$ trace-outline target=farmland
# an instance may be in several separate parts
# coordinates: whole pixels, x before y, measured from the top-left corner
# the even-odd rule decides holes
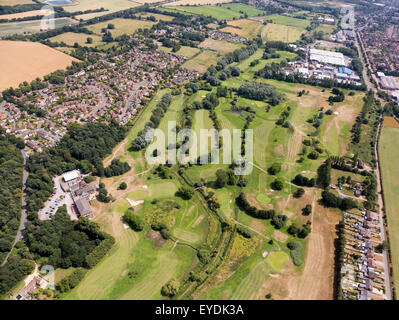
[[[237,49],[244,46],[241,44],[236,44],[225,41],[214,40],[209,38],[206,39],[206,40],[202,42],[199,46],[202,48],[219,52],[224,55]]]
[[[178,1],[166,4],[168,5],[166,6],[173,6],[192,5],[213,5],[223,3],[228,3],[232,1],[230,0],[178,0]]]
[[[77,43],[82,46],[87,46],[89,47],[96,46],[102,43],[101,37],[97,35],[89,35],[81,33],[77,33],[67,32],[51,38],[49,40],[53,42],[63,42],[67,44],[68,45],[72,46],[76,43]],[[87,39],[88,37],[92,38],[93,42],[90,44],[87,43]]]
[[[194,70],[200,72],[205,72],[207,68],[211,65],[216,63],[218,59],[218,58],[217,54],[211,51],[209,51],[205,50],[200,53],[193,58],[193,59],[189,60],[183,64],[183,68],[184,67],[190,70]]]
[[[4,23],[0,24],[0,37],[12,34],[35,33],[40,32],[41,24],[41,20],[34,20],[32,21],[12,22],[8,23]],[[65,26],[70,25],[77,22],[67,18],[57,18],[53,20],[56,28]]]
[[[39,16],[47,15],[51,12],[48,10],[34,10],[32,11],[23,12],[12,14],[10,14],[0,15],[0,19],[8,19],[8,20],[21,18]]]
[[[64,69],[77,59],[75,59],[56,50],[39,43],[11,41],[0,41],[0,68],[4,74],[9,75],[6,77],[1,77],[0,90],[3,90],[11,86],[18,86],[21,82],[34,80],[37,77],[41,77],[59,69]]]
[[[397,177],[399,173],[399,169],[397,164],[397,160],[399,156],[399,151],[397,147],[397,142],[399,138],[399,129],[396,127],[391,127],[385,126],[382,130],[381,139],[379,145],[379,149],[383,188],[386,216],[387,214],[391,250],[392,254],[393,274],[393,279],[396,286],[399,286],[399,262],[398,255],[395,253],[399,252],[399,185]]]
[[[125,0],[98,0],[94,1],[90,0],[80,0],[70,5],[64,6],[64,10],[70,12],[83,11],[91,9],[97,9],[101,8],[108,9],[108,13],[122,10],[134,7],[140,5],[136,2]]]
[[[220,30],[222,31],[230,33],[237,34],[237,35],[249,38],[256,38],[260,33],[261,35],[261,31],[263,28],[263,24],[260,22],[247,19],[242,19],[238,20],[229,21],[228,26]]]
[[[129,19],[116,18],[118,19],[115,19],[99,23],[90,26],[87,28],[97,34],[101,34],[101,30],[111,24],[115,25],[115,29],[109,29],[113,37],[119,36],[123,34],[131,34],[141,28],[150,28],[155,22]]]
[[[294,27],[277,24],[271,24],[269,23],[263,28],[262,33],[262,39],[266,41],[279,41],[294,42],[300,39],[303,32],[299,29]]]
[[[230,20],[234,18],[239,18],[243,15],[238,12],[231,10],[228,9],[224,7],[214,6],[177,6],[176,9],[180,11],[189,12],[189,13],[198,14],[206,16],[210,16],[216,19],[221,20]]]

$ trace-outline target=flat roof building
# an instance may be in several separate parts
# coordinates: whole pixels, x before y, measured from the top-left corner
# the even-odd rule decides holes
[[[315,49],[313,48],[309,50],[309,58],[311,61],[315,61],[320,63],[333,65],[342,66],[346,66],[344,55],[340,52],[335,52],[323,50]]]
[[[78,171],[74,170],[76,171],[71,171],[64,174],[63,177],[65,182],[68,182],[78,178],[79,176],[79,175]]]

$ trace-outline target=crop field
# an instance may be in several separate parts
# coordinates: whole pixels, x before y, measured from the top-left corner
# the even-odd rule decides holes
[[[113,37],[119,36],[123,34],[131,34],[138,30],[138,29],[143,28],[141,29],[149,28],[155,23],[150,21],[144,20],[137,20],[129,19],[117,18],[112,20],[107,21],[88,26],[88,29],[92,31],[97,34],[101,34],[101,30],[104,28],[107,28],[108,24],[113,24],[115,27],[115,29],[109,29]]]
[[[41,24],[41,20],[34,20],[32,21],[26,21],[16,22],[4,23],[0,24],[0,37],[13,34],[34,33],[40,32]],[[56,28],[57,28],[77,23],[72,20],[68,18],[57,18],[53,20]]]
[[[146,19],[146,18],[151,16],[155,17],[157,21],[171,21],[175,18],[172,16],[170,16],[161,14],[157,14],[153,13],[143,12],[144,13],[140,13],[136,16],[139,16],[143,18],[141,19]]]
[[[178,0],[178,1],[166,4],[168,5],[166,6],[175,6],[194,5],[213,5],[223,3],[228,3],[232,1],[230,0]]]
[[[70,5],[63,6],[64,10],[68,12],[84,11],[91,9],[98,9],[103,8],[109,10],[108,13],[119,11],[138,6],[139,3],[127,0],[98,0],[94,1],[90,0],[80,0]]]
[[[379,147],[380,160],[382,176],[383,191],[384,193],[385,209],[388,221],[388,229],[390,240],[390,246],[392,254],[393,274],[394,284],[399,287],[399,256],[395,253],[399,252],[399,183],[397,177],[399,173],[398,161],[397,160],[399,156],[399,150],[397,147],[397,142],[399,138],[399,128],[383,127]]]
[[[208,38],[202,42],[199,46],[204,49],[215,51],[224,55],[235,50],[244,46],[245,45],[239,44],[237,44],[225,41],[221,41]]]
[[[41,16],[49,14],[51,12],[48,10],[32,10],[34,11],[29,11],[11,14],[0,15],[0,19],[8,19],[8,20],[21,18],[37,16]]]
[[[227,4],[222,4],[221,7],[226,8],[232,11],[242,14],[242,11],[245,15],[246,14],[249,16],[255,16],[264,14],[265,12],[252,6],[241,3],[229,3]]]
[[[100,36],[96,35],[90,35],[82,33],[76,33],[68,32],[56,36],[48,39],[53,42],[63,42],[67,44],[68,45],[74,45],[74,43],[78,43],[81,46],[93,47],[98,45],[102,43],[102,40]],[[93,42],[90,44],[87,43],[87,39],[88,37],[92,38]]]
[[[237,34],[237,35],[249,38],[256,38],[260,33],[261,35],[261,31],[264,27],[262,23],[257,21],[246,19],[240,19],[238,20],[228,21],[228,26],[220,30],[222,31],[230,33]]]
[[[191,70],[197,71],[201,73],[205,72],[209,66],[216,64],[216,63],[219,59],[217,54],[211,51],[205,50],[200,53],[190,60],[186,61],[183,65],[183,67],[188,69]]]
[[[193,14],[197,14],[206,16],[210,16],[216,19],[221,20],[230,20],[234,18],[239,18],[243,16],[241,13],[231,10],[228,9],[224,7],[216,6],[177,6],[176,9],[180,11],[183,11],[188,12]]]
[[[72,61],[77,61],[77,60],[69,56],[54,49],[39,43],[12,41],[0,41],[0,68],[3,74],[7,74],[7,77],[0,77],[0,90],[3,90],[11,86],[15,87],[24,81],[32,81],[37,77],[41,77],[59,69],[64,69],[72,63]]]
[[[300,40],[302,32],[304,31],[299,28],[278,24],[274,24],[268,23],[262,30],[262,39],[265,41],[275,41],[294,42]]]
[[[310,20],[308,19],[300,19],[287,16],[277,15],[271,15],[267,16],[261,17],[261,19],[266,20],[271,20],[276,24],[294,27],[304,29],[310,24]]]
[[[0,5],[3,6],[10,6],[26,4],[33,4],[34,2],[30,0],[0,0]]]

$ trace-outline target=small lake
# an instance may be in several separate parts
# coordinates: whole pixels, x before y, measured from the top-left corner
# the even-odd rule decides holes
[[[45,3],[52,5],[64,5],[73,3],[74,0],[46,0]]]

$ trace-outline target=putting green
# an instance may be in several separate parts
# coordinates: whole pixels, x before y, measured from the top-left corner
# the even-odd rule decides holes
[[[270,265],[275,271],[280,271],[285,265],[288,259],[288,255],[285,252],[281,251],[276,251],[278,252],[273,252],[268,255],[267,260],[267,261]]]

